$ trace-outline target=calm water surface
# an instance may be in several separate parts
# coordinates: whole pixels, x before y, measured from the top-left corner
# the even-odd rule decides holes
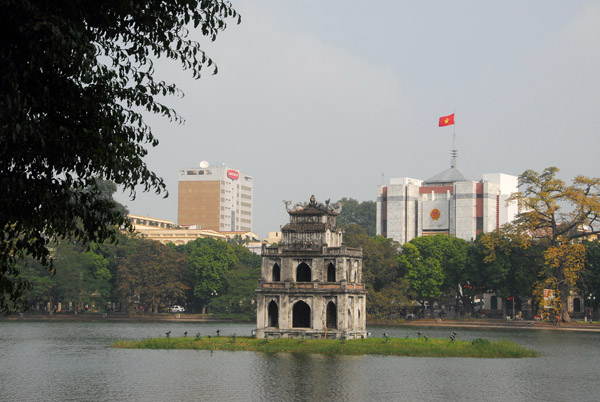
[[[182,336],[186,330],[189,336],[214,334],[218,328],[222,334],[249,335],[253,325],[213,323],[208,324],[186,323],[11,322],[1,321],[0,326],[0,401],[7,401],[598,401],[600,397],[600,333],[522,330],[480,330],[416,327],[368,327],[373,336],[381,336],[384,331],[391,335],[416,337],[418,332],[431,337],[449,337],[452,331],[456,331],[460,339],[510,339],[541,353],[542,357],[531,359],[414,358],[404,357],[295,355],[285,354],[271,355],[249,352],[158,350],[127,350],[110,348],[111,342],[117,339],[136,339],[161,336],[170,330],[173,336]]]

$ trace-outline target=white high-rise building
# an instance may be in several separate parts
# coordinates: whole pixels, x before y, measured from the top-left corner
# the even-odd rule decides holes
[[[219,231],[235,231],[248,232],[252,230],[253,177],[244,174],[237,170],[224,165],[212,167],[206,162],[201,162],[200,168],[180,169],[178,184],[178,226],[191,227],[195,226],[199,229]]]

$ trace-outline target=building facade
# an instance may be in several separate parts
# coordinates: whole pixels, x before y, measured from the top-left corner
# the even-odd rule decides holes
[[[252,231],[253,191],[253,178],[225,165],[210,167],[203,161],[203,168],[185,169],[179,169],[178,192],[178,225],[184,227],[194,227],[205,230],[247,232]]]
[[[292,208],[286,203],[290,222],[283,227],[281,241],[276,245],[262,247],[262,272],[257,291],[257,338],[317,337],[322,338],[366,338],[366,292],[362,275],[362,249],[346,247],[342,241],[342,230],[336,226],[336,218],[342,206],[317,203],[313,195],[309,203],[298,203]]]
[[[136,215],[128,215],[129,220],[133,224],[135,231],[141,234],[144,238],[157,241],[163,244],[167,244],[172,243],[176,245],[182,245],[200,238],[204,238],[208,237],[227,241],[227,236],[216,231],[190,228],[185,228],[179,227],[172,221]]]
[[[514,219],[518,211],[516,204],[507,205],[506,200],[512,193],[518,191],[518,177],[504,174],[487,174],[479,181],[472,180],[456,166],[456,159],[453,159],[450,168],[426,180],[406,178],[391,178],[388,186],[379,186],[377,197],[377,220],[376,233],[393,239],[402,244],[416,237],[438,234],[449,234],[468,241],[474,240],[479,233],[489,232]]]

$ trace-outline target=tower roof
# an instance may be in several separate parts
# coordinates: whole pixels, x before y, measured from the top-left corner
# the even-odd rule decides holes
[[[425,180],[424,185],[434,184],[438,184],[451,183],[463,181],[472,181],[462,170],[457,167],[453,166]]]

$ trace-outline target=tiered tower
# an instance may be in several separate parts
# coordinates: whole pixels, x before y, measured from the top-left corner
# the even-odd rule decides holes
[[[291,221],[282,228],[282,239],[279,245],[262,247],[262,277],[257,288],[257,338],[283,338],[301,337],[336,338],[366,338],[366,293],[362,275],[362,249],[346,247],[342,242],[342,230],[336,226],[336,217],[341,211],[341,204],[317,203],[313,194],[309,203],[298,203],[290,208],[291,202],[284,201]]]

